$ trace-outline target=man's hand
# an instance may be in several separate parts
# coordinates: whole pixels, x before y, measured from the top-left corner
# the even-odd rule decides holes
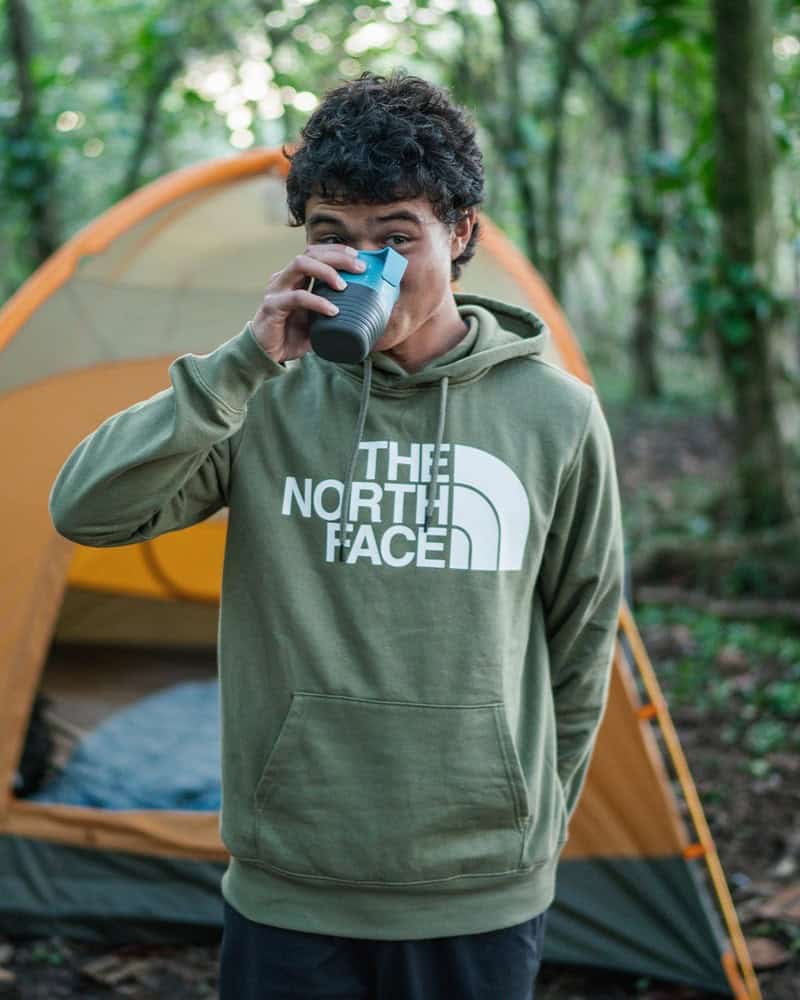
[[[253,332],[265,352],[278,363],[300,357],[311,349],[309,329],[312,311],[330,316],[339,310],[325,299],[309,291],[310,279],[316,278],[339,290],[346,287],[336,270],[347,270],[358,273],[364,270],[365,264],[357,258],[357,250],[342,244],[315,244],[307,247],[303,253],[295,257],[284,269],[272,275],[260,307],[251,322]]]

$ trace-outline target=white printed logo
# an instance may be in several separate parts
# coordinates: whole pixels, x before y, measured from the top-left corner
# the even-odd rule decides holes
[[[521,569],[530,521],[529,500],[521,481],[507,465],[492,454],[467,445],[441,445],[433,519],[425,531],[424,516],[431,484],[434,444],[411,443],[405,452],[396,441],[361,441],[356,480],[352,483],[345,542],[347,565],[364,559],[375,565],[401,567],[414,563],[419,567],[479,570],[517,570]],[[325,561],[338,561],[343,483],[335,478],[318,481],[286,476],[281,514],[326,521]]]

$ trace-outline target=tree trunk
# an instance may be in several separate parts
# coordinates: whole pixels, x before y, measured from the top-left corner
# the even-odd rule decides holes
[[[508,108],[507,127],[503,150],[505,162],[513,179],[517,194],[526,254],[534,264],[538,265],[540,256],[537,202],[530,152],[530,139],[525,126],[525,120],[528,113],[523,100],[520,73],[522,57],[521,47],[514,27],[513,0],[495,0],[503,44]]]
[[[8,0],[6,8],[8,40],[14,66],[19,94],[19,109],[8,130],[9,150],[7,176],[3,182],[10,196],[24,206],[29,220],[28,252],[34,267],[42,263],[57,249],[61,242],[60,230],[56,213],[56,191],[57,165],[49,137],[49,130],[45,129],[41,120],[37,87],[32,71],[34,41],[30,13],[24,0]]]
[[[567,88],[560,85],[564,75],[560,73],[552,104],[552,133],[546,155],[546,194],[545,217],[547,250],[543,268],[547,281],[556,299],[561,300],[563,288],[563,252],[561,236],[561,192],[562,166],[564,158],[564,104]]]
[[[585,75],[600,99],[600,106],[611,128],[618,133],[628,186],[627,193],[630,219],[634,230],[640,234],[659,222],[649,215],[641,187],[638,163],[638,148],[634,131],[634,103],[622,101],[608,86],[601,73],[583,54],[577,38],[572,57],[577,68]],[[637,324],[632,333],[632,355],[634,359],[634,377],[638,385],[644,384],[649,394],[658,393],[660,387],[656,373],[655,355],[658,338],[655,298],[657,253],[649,249],[643,252],[643,285],[639,295]],[[535,0],[542,28],[563,49],[566,43],[564,33],[557,24],[546,5],[539,0]],[[634,93],[637,87],[630,87]]]
[[[573,27],[558,46],[557,61],[558,65],[550,110],[552,132],[546,154],[546,196],[545,213],[546,251],[543,263],[545,275],[556,298],[561,299],[563,289],[564,257],[561,228],[562,178],[565,155],[564,146],[565,104],[576,64],[576,50],[591,28],[586,24],[592,0],[580,0]]]
[[[662,396],[663,392],[656,362],[658,339],[658,292],[657,285],[659,258],[665,225],[662,200],[652,181],[652,170],[647,168],[644,172],[650,180],[643,195],[632,198],[632,212],[636,228],[641,260],[641,275],[631,339],[635,393],[638,398],[656,399]],[[648,147],[651,152],[662,151],[664,144],[664,131],[659,79],[661,68],[660,54],[653,54],[648,76]],[[638,186],[632,180],[631,189],[636,192]]]
[[[714,0],[715,27],[716,151],[716,196],[720,230],[720,259],[717,281],[733,303],[717,320],[714,332],[719,350],[722,369],[731,390],[737,475],[744,530],[787,522],[794,514],[787,447],[782,437],[778,414],[776,353],[780,316],[774,305],[775,233],[772,199],[774,152],[769,101],[771,73],[771,30],[770,7],[759,0]]]

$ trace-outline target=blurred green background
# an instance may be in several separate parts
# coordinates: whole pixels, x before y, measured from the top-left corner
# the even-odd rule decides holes
[[[446,85],[474,114],[486,160],[486,210],[541,272],[560,301],[587,356],[614,436],[629,558],[628,595],[672,707],[744,918],[758,879],[777,887],[797,876],[800,830],[796,825],[800,738],[800,42],[800,8],[790,0],[377,0],[371,3],[336,0],[4,0],[0,22],[0,301],[5,300],[64,241],[122,197],[172,169],[249,148],[291,143],[326,90],[364,70],[386,72],[398,67]],[[798,921],[751,924],[791,954],[800,953]],[[773,996],[798,996],[797,960],[790,980],[772,983]]]

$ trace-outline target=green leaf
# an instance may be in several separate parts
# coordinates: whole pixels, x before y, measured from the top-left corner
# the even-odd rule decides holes
[[[714,152],[709,152],[706,156],[700,159],[697,169],[697,176],[707,204],[713,207],[716,203],[716,162]]]
[[[525,116],[518,122],[518,127],[528,150],[535,150],[541,148],[543,144],[543,140],[541,132],[533,118]]]
[[[714,315],[719,316],[731,310],[735,304],[736,300],[732,291],[727,287],[723,285],[718,285],[710,289],[708,297],[708,305],[709,311]]]
[[[10,173],[10,181],[13,187],[19,191],[26,191],[35,187],[36,181],[36,172],[30,167],[15,168]]]
[[[207,106],[208,102],[201,97],[197,91],[190,89],[183,90],[183,97],[185,105],[192,105],[192,106],[205,108]]]
[[[671,43],[683,37],[689,32],[694,32],[694,28],[683,19],[677,6],[652,3],[649,8],[646,6],[635,14],[618,22],[618,29],[623,38],[622,53],[626,58],[635,58],[652,52],[666,44]]]
[[[771,709],[781,715],[791,718],[800,718],[800,685],[795,681],[776,681],[768,685],[764,693],[764,701]]]
[[[736,345],[741,345],[747,342],[751,338],[752,332],[752,325],[743,317],[734,315],[722,318],[720,322],[720,329],[726,341],[731,344]]]
[[[745,744],[748,749],[760,756],[781,748],[787,738],[787,725],[780,720],[764,719],[753,724],[748,730],[745,736]]]
[[[748,265],[736,262],[729,265],[727,272],[728,280],[733,284],[742,287],[753,284],[755,280],[754,272],[752,268]]]

